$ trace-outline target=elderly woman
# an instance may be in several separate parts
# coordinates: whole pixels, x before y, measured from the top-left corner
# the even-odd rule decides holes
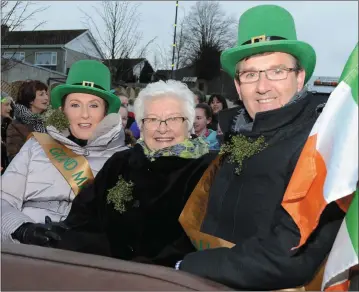
[[[75,63],[70,69],[66,84],[58,86],[51,91],[51,102],[54,109],[52,115],[48,117],[48,123],[53,125],[47,127],[48,134],[40,133],[33,133],[10,164],[2,177],[1,195],[2,213],[2,241],[12,241],[31,244],[47,245],[48,238],[40,233],[38,226],[42,223],[51,221],[58,222],[66,218],[70,210],[72,202],[77,194],[99,171],[107,160],[116,152],[127,149],[124,145],[124,136],[118,112],[120,105],[120,101],[116,96],[109,92],[110,82],[110,72],[108,68],[98,61],[87,60]]]
[[[56,229],[61,238],[57,243],[57,238],[51,238],[54,247],[110,256],[118,258],[166,264],[166,260],[173,264],[172,258],[179,258],[176,254],[181,254],[182,248],[186,249],[191,245],[178,221],[179,216],[189,196],[208,165],[214,159],[214,154],[209,154],[208,146],[202,138],[189,139],[195,115],[193,93],[181,82],[170,80],[150,84],[140,92],[134,104],[136,119],[141,128],[141,139],[133,148],[116,154],[108,161],[95,179],[93,184],[84,189],[75,199],[68,217],[64,222],[70,230],[61,232]]]

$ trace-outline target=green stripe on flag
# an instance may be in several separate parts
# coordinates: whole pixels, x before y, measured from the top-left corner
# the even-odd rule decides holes
[[[357,256],[358,256],[358,232],[359,228],[358,223],[358,189],[357,189],[354,195],[354,197],[351,203],[345,218],[348,232],[350,238],[354,249]]]
[[[339,80],[339,84],[342,80],[343,81],[351,87],[352,94],[353,98],[358,105],[358,43],[355,47],[346,63],[346,64]]]

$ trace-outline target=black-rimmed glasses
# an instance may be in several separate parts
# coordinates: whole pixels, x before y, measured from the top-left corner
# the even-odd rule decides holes
[[[287,78],[290,71],[291,72],[295,72],[299,70],[295,68],[274,68],[276,69],[272,69],[253,71],[247,71],[237,72],[236,75],[237,79],[242,83],[253,83],[258,81],[260,76],[260,73],[263,72],[265,73],[267,79],[276,81],[279,80],[283,80]]]
[[[146,118],[142,119],[142,121],[144,125],[147,130],[155,130],[159,128],[161,124],[161,123],[165,123],[166,126],[171,129],[175,129],[179,127],[187,118],[183,117],[171,117],[164,120],[162,120],[155,118]]]

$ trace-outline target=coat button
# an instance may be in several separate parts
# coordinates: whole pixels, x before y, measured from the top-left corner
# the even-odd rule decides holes
[[[135,208],[138,208],[140,205],[140,201],[139,200],[135,200],[133,204],[134,209]]]

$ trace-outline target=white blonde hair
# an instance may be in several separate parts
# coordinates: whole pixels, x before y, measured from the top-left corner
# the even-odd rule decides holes
[[[177,98],[183,102],[184,108],[184,114],[187,119],[189,132],[193,126],[195,115],[195,108],[194,99],[195,97],[193,93],[187,86],[187,85],[179,81],[171,80],[167,81],[160,81],[153,83],[148,84],[139,94],[134,103],[134,108],[135,118],[138,125],[140,128],[142,125],[142,121],[144,117],[145,109],[145,102],[150,100],[154,98],[166,98],[169,96]]]

